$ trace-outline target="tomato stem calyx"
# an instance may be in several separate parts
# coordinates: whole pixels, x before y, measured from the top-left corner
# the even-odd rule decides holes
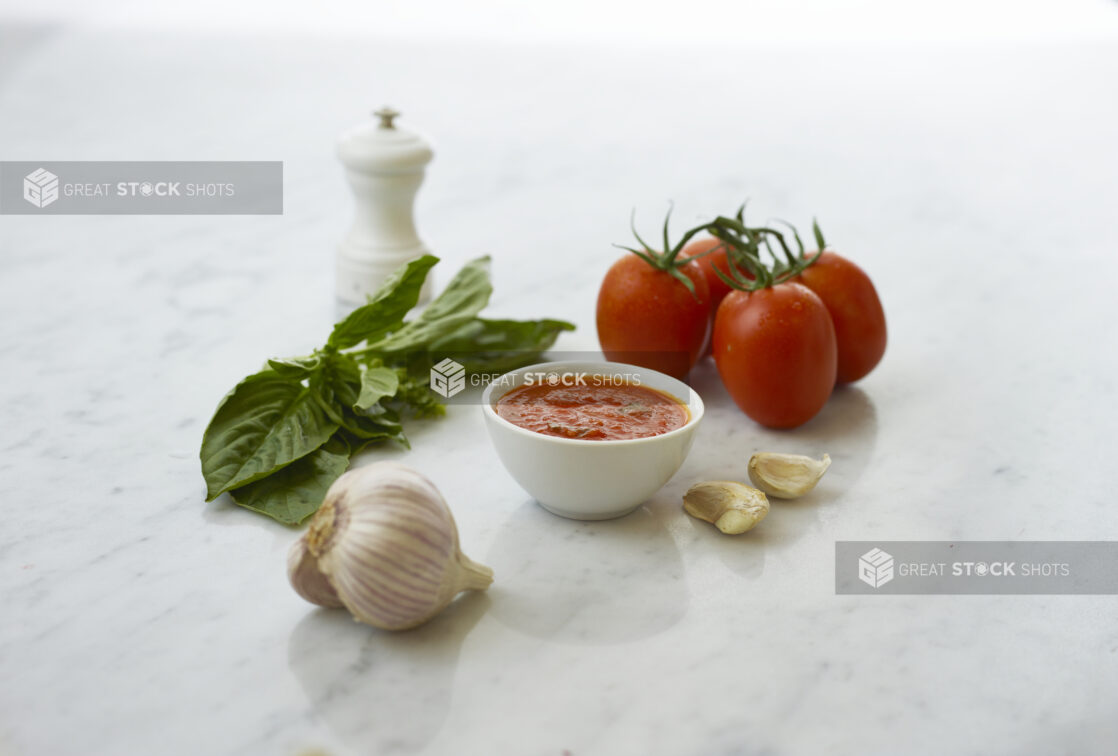
[[[635,226],[635,207],[631,214],[630,225],[633,234],[640,246],[640,249],[621,245],[613,245],[619,248],[635,254],[655,269],[664,271],[683,284],[694,297],[698,297],[692,279],[680,269],[691,262],[694,258],[678,258],[683,249],[694,236],[705,231],[713,232],[713,222],[708,222],[687,230],[675,245],[671,245],[669,228],[672,209],[670,205],[662,228],[662,249],[656,249],[641,237]]]
[[[795,243],[794,253],[784,232],[770,226],[748,227],[743,220],[744,204],[732,219],[721,215],[708,225],[711,234],[728,246],[729,275],[716,268],[715,273],[728,285],[735,289],[746,291],[756,291],[775,286],[793,279],[817,261],[826,246],[819,224],[813,218],[813,232],[819,250],[808,254],[797,230],[790,222],[777,221],[787,227]],[[760,254],[762,246],[771,260],[771,265],[766,265]]]

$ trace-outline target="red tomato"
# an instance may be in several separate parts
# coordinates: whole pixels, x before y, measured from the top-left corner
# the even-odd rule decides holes
[[[678,268],[694,285],[694,294],[680,281],[667,272],[654,267],[636,255],[628,254],[615,262],[605,276],[598,296],[596,317],[599,340],[607,359],[648,367],[679,378],[684,377],[701,355],[709,325],[709,289],[701,268],[693,261]]]
[[[681,251],[679,257],[684,258],[694,257],[710,250],[715,250],[693,261],[702,268],[711,296],[710,314],[712,330],[716,312],[722,301],[733,289],[720,278],[715,271],[715,267],[729,276],[729,264],[725,245],[716,238],[704,238],[689,243]],[[713,342],[708,341],[702,356],[709,356],[712,352]],[[753,276],[743,270],[743,276],[752,281]]]
[[[822,299],[799,283],[788,282],[754,292],[734,291],[724,299],[716,315],[712,352],[722,380],[738,407],[759,424],[774,428],[791,428],[808,421],[818,413],[831,394],[835,383],[837,348],[834,326]]]
[[[679,258],[690,258],[711,250],[715,250],[694,261],[702,269],[710,291],[711,307],[712,316],[716,311],[722,300],[732,289],[715,272],[715,266],[725,274],[729,275],[728,263],[726,249],[722,242],[712,237],[693,241],[687,244],[679,254]]]
[[[838,349],[837,382],[843,383],[856,381],[868,374],[880,361],[885,351],[887,339],[885,315],[873,283],[859,266],[831,251],[823,251],[816,262],[801,273],[795,280],[809,288],[819,296],[829,312],[834,326]]]

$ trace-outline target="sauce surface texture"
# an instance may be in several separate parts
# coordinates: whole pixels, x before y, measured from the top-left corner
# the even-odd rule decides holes
[[[495,409],[500,417],[522,428],[546,435],[580,440],[615,440],[643,438],[662,434],[681,427],[690,419],[687,408],[671,396],[653,389],[628,383],[612,382],[596,385],[592,379],[588,385],[574,386],[538,384],[521,386],[506,393],[498,400]]]

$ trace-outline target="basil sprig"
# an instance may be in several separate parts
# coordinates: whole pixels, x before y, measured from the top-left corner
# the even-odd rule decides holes
[[[369,445],[391,440],[408,447],[401,420],[407,416],[438,416],[446,410],[426,384],[430,360],[416,359],[416,354],[463,353],[469,370],[503,371],[530,363],[553,344],[559,333],[575,326],[561,320],[517,321],[478,318],[491,296],[487,256],[467,263],[428,308],[408,322],[404,317],[416,306],[423,283],[438,258],[426,255],[400,267],[366,303],[335,325],[326,343],[308,356],[269,360],[261,371],[245,378],[221,400],[204,434],[200,454],[209,502],[227,491],[238,504],[287,524],[297,524],[318,510],[328,488],[348,467],[351,457]]]

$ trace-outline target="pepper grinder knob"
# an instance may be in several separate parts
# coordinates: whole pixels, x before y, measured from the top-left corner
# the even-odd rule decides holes
[[[348,182],[355,196],[355,211],[353,224],[338,249],[336,260],[336,294],[340,311],[345,314],[366,302],[367,297],[376,291],[390,274],[402,265],[429,252],[416,233],[414,218],[414,200],[423,180],[426,166],[434,156],[430,145],[418,134],[398,128],[394,123],[400,114],[386,105],[372,114],[379,120],[361,124],[344,133],[338,141],[337,154],[344,166]],[[420,303],[430,299],[431,283],[429,277],[421,292]]]
[[[390,129],[394,129],[394,119],[401,114],[388,106],[384,106],[380,109],[372,113],[380,119],[379,128]]]

